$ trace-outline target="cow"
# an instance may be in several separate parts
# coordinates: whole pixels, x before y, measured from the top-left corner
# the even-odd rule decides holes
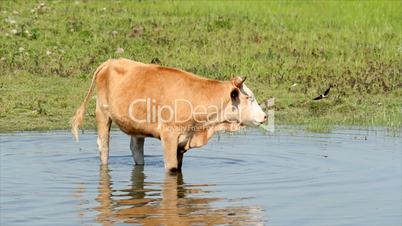
[[[72,119],[72,133],[78,141],[79,128],[83,122],[85,110],[96,86],[96,119],[98,134],[97,142],[99,151],[101,164],[107,164],[109,155],[109,142],[110,130],[112,122],[118,126],[123,132],[131,136],[130,147],[135,164],[144,164],[144,139],[150,137],[160,139],[162,143],[165,169],[169,172],[181,171],[184,153],[191,148],[197,148],[207,144],[208,140],[218,131],[237,131],[244,126],[251,125],[260,125],[266,121],[267,117],[258,104],[253,93],[244,83],[246,79],[235,75],[230,81],[222,81],[205,78],[179,69],[152,64],[147,64],[123,58],[108,60],[99,66],[94,73],[90,87],[82,103]]]

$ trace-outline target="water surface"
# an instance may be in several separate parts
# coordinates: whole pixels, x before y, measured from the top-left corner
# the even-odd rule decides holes
[[[26,133],[0,136],[0,225],[130,225],[134,224],[159,225],[329,225],[401,225],[402,137],[388,136],[385,132],[350,129],[338,129],[329,134],[311,134],[296,128],[280,128],[273,134],[266,134],[258,130],[250,130],[243,133],[215,136],[207,146],[189,151],[185,156],[182,174],[168,175],[164,173],[161,147],[159,140],[147,139],[145,146],[145,167],[134,166],[130,153],[128,136],[116,131],[112,133],[110,163],[108,167],[99,166],[96,147],[96,134],[92,132],[83,134],[79,143],[74,142],[68,132]]]

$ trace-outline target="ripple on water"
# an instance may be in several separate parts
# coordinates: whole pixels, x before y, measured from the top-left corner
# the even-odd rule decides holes
[[[190,150],[185,156],[183,174],[169,175],[164,173],[162,152],[159,141],[150,139],[146,141],[146,166],[134,167],[128,146],[129,138],[118,132],[112,132],[111,155],[109,167],[99,166],[96,147],[96,137],[94,133],[84,134],[79,144],[72,141],[68,133],[27,133],[15,136],[2,135],[0,157],[1,225],[60,225],[70,221],[72,225],[83,224],[167,224],[173,222],[177,225],[201,224],[207,222],[211,224],[249,224],[254,225],[267,222],[274,225],[401,225],[401,177],[402,145],[400,139],[383,134],[356,130],[335,131],[330,134],[307,134],[299,130],[288,132],[285,128],[276,134],[266,135],[254,129],[244,134],[222,135],[219,140],[215,137],[205,148]]]

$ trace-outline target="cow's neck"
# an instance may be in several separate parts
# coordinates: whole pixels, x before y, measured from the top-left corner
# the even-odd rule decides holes
[[[233,88],[233,86],[231,82],[225,82],[213,80],[210,80],[211,84],[208,84],[207,90],[203,96],[208,100],[204,101],[204,103],[211,106],[217,106],[218,112],[216,112],[216,118],[213,119],[215,120],[210,120],[205,123],[203,127],[208,127],[215,126],[223,122],[225,122],[224,117],[224,112],[230,103],[231,105],[230,93]]]

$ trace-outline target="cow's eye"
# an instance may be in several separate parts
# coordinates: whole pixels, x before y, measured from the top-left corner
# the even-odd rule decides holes
[[[238,89],[233,89],[235,90],[232,90],[231,94],[230,94],[232,99],[236,99],[239,95],[239,93]]]

